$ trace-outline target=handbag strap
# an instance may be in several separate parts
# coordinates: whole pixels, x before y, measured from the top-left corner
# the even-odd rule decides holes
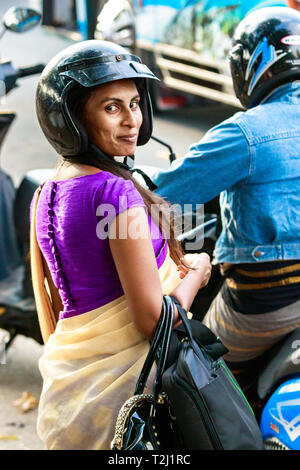
[[[188,319],[186,310],[182,307],[180,303],[175,297],[171,296],[170,297],[172,301],[173,301],[177,308],[178,313],[181,319],[186,332],[188,337],[191,342],[193,342],[193,334],[191,328],[190,323]]]
[[[174,305],[169,296],[163,296],[163,301],[161,315],[157,326],[156,331],[139,377],[135,389],[134,394],[142,394],[146,385],[146,383],[153,365],[156,358],[158,358],[156,376],[154,386],[154,396],[157,397],[159,390],[159,386],[161,382],[161,377],[167,356],[170,339],[174,321]]]
[[[179,301],[174,297],[170,296],[177,308],[178,313],[182,321],[183,327],[191,345],[192,345],[196,342],[197,345],[205,349],[205,350],[214,360],[218,359],[229,351],[219,338],[207,327],[202,323],[197,320],[190,320],[188,319],[186,310],[182,307]],[[182,330],[182,328],[178,326],[177,330]]]
[[[150,348],[147,355],[135,387],[134,395],[143,393],[145,386],[147,380],[156,357],[157,350],[162,340],[165,325],[166,317],[166,313],[164,308],[164,304],[163,304],[161,313],[159,321],[156,330],[155,335],[151,343]]]
[[[170,342],[173,329],[175,310],[174,304],[169,296],[164,296],[164,301],[166,312],[166,323],[165,328],[164,335],[161,346],[158,351],[157,370],[154,385],[154,395],[155,399],[157,399],[159,392],[161,388],[162,376],[164,371],[169,349]]]

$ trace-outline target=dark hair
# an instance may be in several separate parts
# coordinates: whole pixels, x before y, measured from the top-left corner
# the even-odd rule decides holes
[[[99,155],[90,148],[86,153],[73,156],[63,156],[64,160],[71,163],[79,163],[89,165],[111,173],[126,180],[130,180],[134,185],[142,197],[146,206],[148,212],[157,224],[162,234],[171,234],[167,239],[170,255],[173,260],[177,265],[182,264],[188,267],[182,258],[185,254],[182,247],[175,237],[174,220],[174,216],[171,210],[171,206],[166,200],[139,184],[133,176],[131,172],[121,167],[107,161],[99,158]],[[72,116],[77,122],[78,126],[83,126],[83,120],[85,104],[97,86],[87,88],[80,86],[75,86],[69,94],[68,101],[68,108]],[[134,80],[139,92],[143,84],[144,80]],[[159,210],[153,214],[151,210],[152,205],[159,205]]]

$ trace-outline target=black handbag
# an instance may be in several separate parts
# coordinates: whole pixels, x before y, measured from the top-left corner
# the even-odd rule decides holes
[[[263,443],[261,433],[253,412],[240,387],[220,356],[227,350],[217,346],[221,344],[216,336],[200,322],[197,326],[198,330],[197,334],[191,327],[192,323],[187,318],[185,311],[176,299],[172,298],[177,307],[182,323],[181,332],[174,331],[175,335],[182,335],[177,340],[177,347],[167,362],[172,363],[162,375],[162,390],[168,398],[174,414],[181,439],[181,449],[190,450],[263,450]],[[201,337],[205,339],[206,345],[202,342]]]
[[[164,296],[162,310],[159,322],[147,356],[135,388],[134,395],[125,402],[119,412],[116,424],[114,437],[111,444],[111,450],[176,450],[181,445],[178,432],[176,426],[176,421],[166,397],[161,391],[161,385],[162,373],[165,367],[174,320],[174,304],[168,297]],[[144,394],[145,385],[155,360],[157,364],[156,369],[156,375],[153,390],[153,394]]]
[[[198,321],[187,319],[186,312],[175,298],[164,296],[162,314],[151,346],[135,389],[135,394],[121,408],[117,421],[116,430],[111,449],[116,450],[162,450],[166,451],[193,450],[258,450],[263,449],[262,437],[253,412],[238,384],[221,357],[228,350],[211,330]],[[153,394],[147,395],[143,394],[145,384],[155,359],[157,360],[157,369]],[[182,325],[174,330],[172,328],[174,317],[174,302],[182,321]]]

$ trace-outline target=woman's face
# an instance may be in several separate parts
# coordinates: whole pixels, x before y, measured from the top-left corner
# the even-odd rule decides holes
[[[106,154],[112,156],[124,156],[134,154],[137,142],[140,127],[142,123],[142,113],[139,105],[140,97],[134,82],[129,79],[124,79],[104,84],[95,88],[85,104],[83,116],[83,123],[91,141]]]

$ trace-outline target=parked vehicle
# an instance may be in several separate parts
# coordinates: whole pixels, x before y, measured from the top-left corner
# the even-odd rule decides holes
[[[23,183],[15,189],[11,176],[0,169],[0,283],[0,328],[10,333],[6,347],[10,345],[17,334],[22,334],[33,338],[40,343],[42,342],[32,291],[28,259],[29,237],[29,206],[32,195],[27,188],[29,180],[27,178],[27,186]],[[17,33],[21,33],[34,27],[39,23],[41,15],[34,10],[26,8],[12,8],[8,10],[2,20],[3,29],[0,38],[7,30]],[[0,88],[1,96],[8,94],[16,87],[20,78],[39,73],[43,70],[44,65],[42,64],[16,69],[10,60],[0,60]],[[0,147],[8,131],[16,116],[15,112],[9,112],[0,110]]]
[[[235,29],[241,20],[252,10],[268,6],[290,6],[300,8],[300,3],[294,0],[273,1],[269,0],[249,0],[245,1],[225,0],[109,0],[101,2],[94,38],[110,40],[128,48],[139,56],[161,80],[160,84],[155,83],[151,84],[151,95],[155,110],[185,104],[188,97],[197,96],[239,108],[241,103],[234,96],[227,57],[231,46],[231,40]]]

